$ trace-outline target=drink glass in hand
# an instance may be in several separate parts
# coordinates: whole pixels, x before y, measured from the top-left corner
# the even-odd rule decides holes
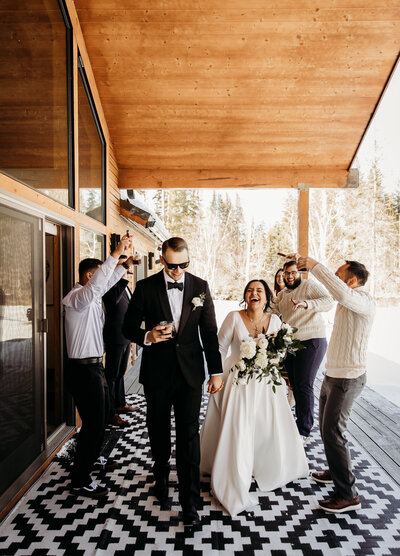
[[[166,327],[162,332],[163,335],[171,335],[171,338],[175,336],[175,329],[173,321],[162,321],[158,325]]]

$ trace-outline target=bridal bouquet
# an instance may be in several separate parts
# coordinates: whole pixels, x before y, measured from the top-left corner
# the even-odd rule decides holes
[[[233,381],[237,384],[247,384],[250,379],[254,378],[260,381],[264,378],[268,378],[268,384],[273,383],[272,390],[276,392],[276,387],[284,383],[282,379],[283,363],[287,354],[293,354],[297,351],[304,348],[300,341],[294,338],[294,333],[298,330],[283,322],[278,332],[267,335],[262,334],[255,338],[251,337],[247,340],[242,341],[240,348],[240,360],[232,367],[231,372],[237,371],[237,375]]]

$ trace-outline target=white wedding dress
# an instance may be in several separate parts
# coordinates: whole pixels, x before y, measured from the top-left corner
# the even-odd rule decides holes
[[[238,311],[234,311],[228,314],[220,329],[218,336],[224,371],[224,388],[220,393],[210,396],[205,419],[200,433],[201,445],[201,460],[200,469],[202,474],[211,474],[211,486],[214,495],[232,516],[258,504],[257,497],[250,495],[249,490],[254,476],[260,491],[270,491],[281,487],[294,480],[308,476],[308,466],[301,438],[298,431],[287,400],[286,386],[283,380],[281,386],[276,386],[275,394],[265,378],[260,382],[252,378],[246,385],[238,385],[233,382],[237,372],[228,372],[240,358],[240,343],[249,338],[249,333]],[[272,315],[266,335],[280,330],[281,321],[276,315]]]

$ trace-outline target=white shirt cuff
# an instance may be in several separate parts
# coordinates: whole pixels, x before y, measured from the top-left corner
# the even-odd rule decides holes
[[[150,333],[150,331],[147,331],[144,338],[144,345],[147,346],[151,346],[152,344],[152,342],[150,342],[147,340],[148,336]]]

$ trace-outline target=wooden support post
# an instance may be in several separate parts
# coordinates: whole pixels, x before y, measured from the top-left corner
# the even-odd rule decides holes
[[[299,182],[298,187],[299,191],[298,202],[298,253],[307,257],[308,253],[308,243],[309,221],[309,184],[300,184]]]

